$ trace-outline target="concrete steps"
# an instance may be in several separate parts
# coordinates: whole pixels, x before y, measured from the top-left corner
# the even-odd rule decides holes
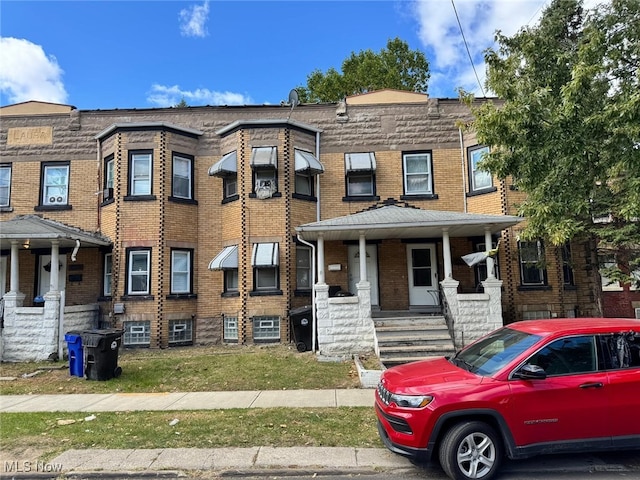
[[[413,315],[407,313],[403,316],[398,315],[373,318],[374,322],[378,344],[380,361],[386,367],[434,357],[447,356],[456,352],[446,324],[444,317],[436,315]]]

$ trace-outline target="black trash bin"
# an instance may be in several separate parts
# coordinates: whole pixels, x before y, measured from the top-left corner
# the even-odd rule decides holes
[[[290,311],[290,320],[291,324],[292,338],[296,345],[297,350],[300,352],[304,352],[312,349],[312,333],[313,327],[312,310],[312,306],[303,306]]]
[[[95,329],[83,331],[81,334],[84,353],[84,367],[85,377],[90,380],[98,380],[102,381],[121,376],[122,369],[118,365],[118,354],[121,343],[123,331],[115,329]]]

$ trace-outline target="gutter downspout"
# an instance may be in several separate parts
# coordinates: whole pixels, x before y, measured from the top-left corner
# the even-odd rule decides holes
[[[463,203],[464,213],[468,213],[467,210],[466,192],[465,175],[465,163],[464,152],[463,135],[461,127],[459,127],[459,137],[461,157],[462,179],[462,189]]]
[[[320,186],[320,175],[316,175],[316,196],[317,200],[316,205],[316,221],[320,221],[321,217]],[[320,160],[320,132],[316,132],[316,159]]]
[[[316,319],[315,296],[315,288],[316,280],[315,276],[316,267],[315,269],[316,261],[316,253],[315,246],[301,238],[300,234],[297,234],[297,240],[303,244],[309,246],[312,251],[312,260],[311,264],[312,268],[312,273],[311,277],[312,285],[312,334],[311,332],[312,340],[312,352],[316,353]]]

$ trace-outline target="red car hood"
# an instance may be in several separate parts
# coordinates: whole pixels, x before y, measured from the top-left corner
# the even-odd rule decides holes
[[[463,381],[468,385],[472,383],[481,383],[482,378],[454,365],[443,357],[442,358],[419,361],[393,367],[384,371],[381,378],[384,387],[395,393],[404,394],[423,394],[452,387],[458,382]]]

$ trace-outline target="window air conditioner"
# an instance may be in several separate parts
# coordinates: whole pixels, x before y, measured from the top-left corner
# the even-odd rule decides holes
[[[103,200],[105,200],[113,198],[113,188],[105,188],[103,191]]]

